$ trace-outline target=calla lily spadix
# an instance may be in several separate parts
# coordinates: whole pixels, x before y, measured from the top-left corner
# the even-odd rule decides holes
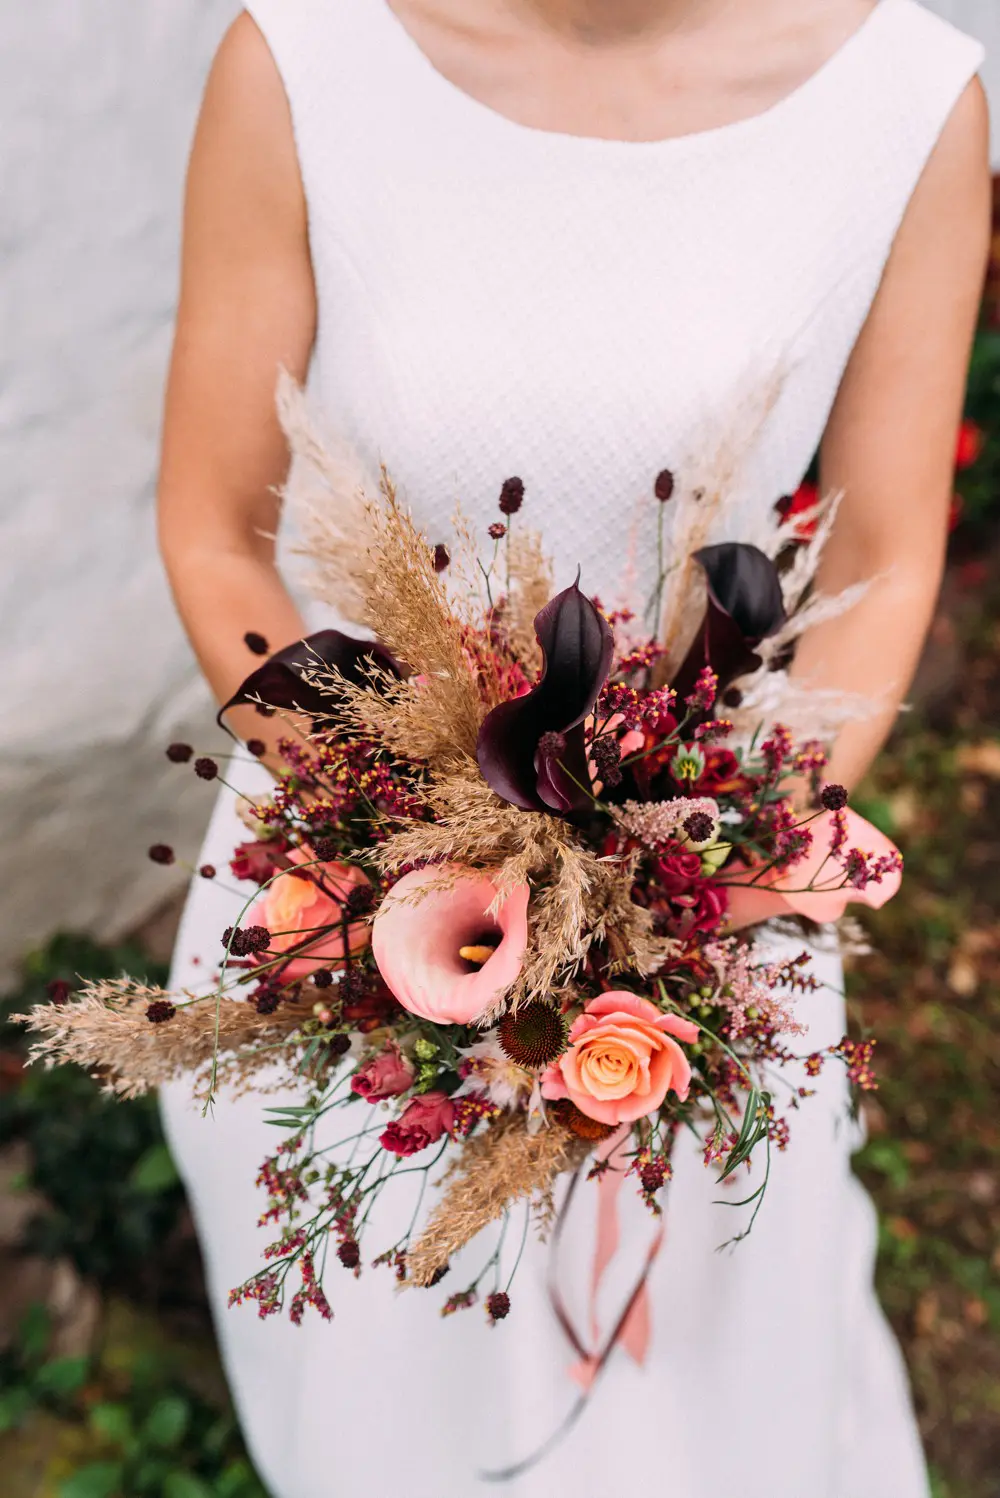
[[[488,914],[500,891],[486,874],[460,866],[438,864],[406,874],[391,889],[374,919],[371,948],[383,980],[404,1010],[437,1024],[471,1024],[512,985],[520,973],[528,936],[527,910],[530,892],[528,884],[515,885],[494,914]]]

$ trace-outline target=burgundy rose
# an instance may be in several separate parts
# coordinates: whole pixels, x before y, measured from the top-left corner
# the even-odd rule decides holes
[[[236,879],[250,881],[262,885],[287,863],[283,856],[284,843],[280,840],[263,841],[255,840],[237,845],[230,863],[230,871]]]
[[[409,1089],[413,1082],[415,1073],[412,1065],[401,1053],[395,1043],[389,1043],[382,1052],[357,1071],[352,1078],[351,1086],[353,1091],[372,1103],[401,1094]]]
[[[451,1133],[455,1123],[455,1106],[446,1093],[434,1091],[415,1098],[409,1103],[400,1118],[389,1125],[380,1137],[380,1142],[386,1150],[401,1156],[409,1156],[419,1152],[436,1142],[446,1133]]]
[[[728,909],[726,891],[701,873],[701,858],[697,853],[679,851],[663,855],[656,861],[655,880],[664,899],[674,927],[678,934],[686,938],[698,932],[713,932],[722,925]]]

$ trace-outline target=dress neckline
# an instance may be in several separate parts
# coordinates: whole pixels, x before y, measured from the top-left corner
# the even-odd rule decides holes
[[[879,0],[864,19],[806,79],[766,109],[728,123],[648,141],[637,141],[552,130],[520,122],[476,98],[444,75],[421,48],[387,0],[367,0],[400,67],[408,68],[423,86],[436,93],[441,104],[463,117],[466,130],[477,127],[513,142],[603,157],[648,157],[701,148],[715,143],[754,136],[771,124],[780,122],[825,89],[835,86],[855,58],[878,33],[892,12],[912,0]]]

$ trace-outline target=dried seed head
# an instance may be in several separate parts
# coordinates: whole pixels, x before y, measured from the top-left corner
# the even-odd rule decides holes
[[[567,1028],[565,1019],[553,1006],[542,1001],[533,1001],[503,1016],[498,1027],[498,1039],[505,1054],[518,1065],[534,1068],[543,1066],[554,1060],[566,1049]]]

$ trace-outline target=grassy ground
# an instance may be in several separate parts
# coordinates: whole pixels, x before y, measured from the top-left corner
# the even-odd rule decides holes
[[[868,921],[876,951],[849,974],[856,1020],[878,1036],[881,1089],[868,1108],[870,1141],[857,1163],[882,1212],[880,1291],[908,1357],[939,1498],[998,1498],[1000,1491],[1000,941],[1000,567],[970,558],[954,570],[923,672],[920,709],[905,718],[858,808],[900,840],[907,852],[906,895]],[[4,1498],[262,1498],[229,1411],[204,1304],[199,1260],[184,1202],[150,1104],[107,1105],[82,1074],[23,1072],[20,1037],[0,1029],[0,1433]],[[136,950],[104,951],[64,938],[29,964],[17,1005],[41,997],[50,978],[155,967]]]
[[[905,895],[868,921],[875,950],[850,977],[855,1013],[878,1038],[879,1093],[869,1109],[870,1142],[856,1163],[882,1213],[880,1294],[906,1349],[925,1435],[941,1498],[996,1498],[1000,1491],[1000,892],[1000,570],[993,561],[982,583],[983,565],[973,560],[951,580],[951,608],[936,625],[936,650],[947,661],[922,710],[904,719],[866,792],[868,814],[901,842],[908,856]]]

